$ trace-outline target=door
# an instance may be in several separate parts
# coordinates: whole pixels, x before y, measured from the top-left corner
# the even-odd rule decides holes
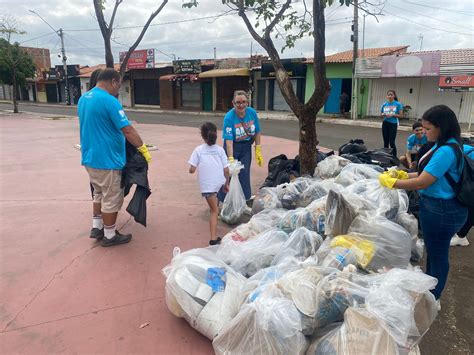
[[[135,104],[150,105],[160,105],[159,88],[159,80],[145,79],[134,79],[134,96]]]
[[[262,111],[266,109],[265,105],[266,93],[266,80],[258,80],[257,83],[257,110]]]
[[[206,111],[212,111],[212,81],[205,81],[201,83],[202,89],[202,100],[203,110]]]
[[[46,89],[46,94],[47,102],[54,102],[54,103],[58,102],[58,99],[57,88],[56,84],[47,84],[45,85]]]
[[[331,90],[327,100],[324,106],[324,113],[333,114],[338,114],[340,111],[339,102],[339,98],[341,94],[342,84],[342,79],[330,79]]]
[[[183,81],[185,82],[181,82],[182,103],[182,107],[200,109],[201,105],[200,98],[201,98],[200,83],[198,82],[193,83],[188,81]]]
[[[273,106],[273,110],[278,111],[291,111],[291,110],[287,103],[282,94],[279,86],[275,79],[274,82],[274,89]],[[295,95],[297,92],[297,80],[293,79],[291,81]]]

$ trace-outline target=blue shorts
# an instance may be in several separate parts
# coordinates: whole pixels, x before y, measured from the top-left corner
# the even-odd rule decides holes
[[[209,192],[207,193],[202,193],[202,196],[207,199],[208,198],[212,197],[213,196],[217,196],[217,192]]]

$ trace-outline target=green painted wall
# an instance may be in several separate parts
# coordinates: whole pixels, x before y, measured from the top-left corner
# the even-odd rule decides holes
[[[326,65],[326,74],[328,79],[337,78],[344,79],[352,77],[352,63],[330,63]],[[368,94],[368,87],[369,83],[367,79],[360,79],[359,82],[359,88],[358,111],[359,116],[365,116],[367,112]],[[305,102],[307,102],[311,96],[314,91],[314,78],[313,65],[308,63],[307,68],[305,90]],[[324,108],[323,106],[319,113],[324,113]]]

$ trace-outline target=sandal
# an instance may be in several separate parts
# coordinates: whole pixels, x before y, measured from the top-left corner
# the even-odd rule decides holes
[[[216,240],[212,240],[212,238],[209,242],[209,246],[210,244],[211,246],[220,244],[222,239],[220,238],[222,237],[218,237]]]

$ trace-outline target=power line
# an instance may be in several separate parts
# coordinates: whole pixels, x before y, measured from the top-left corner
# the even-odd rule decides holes
[[[384,12],[393,16],[399,18],[417,25],[429,28],[434,30],[439,31],[450,33],[465,35],[469,36],[473,36],[474,34],[472,33],[467,33],[452,31],[442,29],[419,23],[406,18],[398,15],[396,15],[384,9],[383,12]]]
[[[474,16],[474,14],[473,12],[465,11],[461,11],[444,8],[426,5],[404,0],[404,2],[409,4],[423,7],[440,10],[445,11],[447,11],[457,13],[463,15],[470,16]]]
[[[234,11],[230,13],[226,13],[218,15],[209,16],[205,17],[189,19],[177,21],[167,22],[162,23],[150,24],[149,27],[156,26],[160,26],[172,24],[176,24],[196,21],[210,19],[216,19],[225,16],[234,15]],[[100,31],[99,27],[96,29],[65,29],[65,31],[76,32],[85,32]],[[114,28],[114,30],[130,29],[139,28],[143,28],[143,25],[139,25],[135,26],[119,26]]]
[[[467,27],[451,22],[441,19],[429,16],[425,14],[418,13],[411,10],[396,6],[390,3],[389,6],[405,11],[410,12],[410,13],[428,18],[441,22],[453,25],[459,27],[469,30],[472,30],[472,28]]]
[[[46,34],[33,38],[20,42],[20,44],[21,44],[32,41],[38,39],[43,38],[49,36],[53,34],[57,35],[57,33],[55,32],[51,32],[47,34]]]

